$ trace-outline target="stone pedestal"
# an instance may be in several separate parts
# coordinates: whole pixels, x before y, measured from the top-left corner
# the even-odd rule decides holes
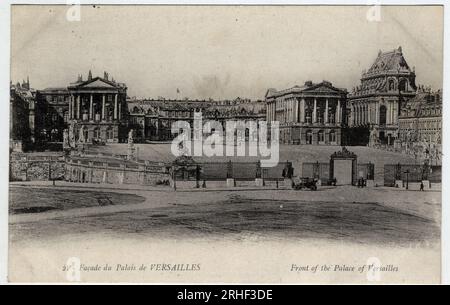
[[[430,181],[426,180],[423,180],[422,182],[424,186],[424,189],[431,189],[431,186]]]
[[[263,184],[263,179],[261,178],[256,178],[255,180],[255,184],[257,187],[261,187],[265,186]]]
[[[318,186],[322,186],[322,182],[321,179],[318,179],[316,185],[316,186],[320,187]]]
[[[227,187],[234,187],[235,185],[235,180],[232,178],[227,178],[226,183]]]
[[[374,180],[366,180],[366,186],[369,187],[374,187],[375,185],[375,184]]]
[[[401,180],[396,180],[395,183],[395,185],[399,187],[399,188],[403,188],[403,181]]]

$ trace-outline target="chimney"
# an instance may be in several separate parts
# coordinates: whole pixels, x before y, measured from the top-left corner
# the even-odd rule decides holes
[[[91,70],[89,70],[88,77],[88,81],[92,80],[92,74]]]

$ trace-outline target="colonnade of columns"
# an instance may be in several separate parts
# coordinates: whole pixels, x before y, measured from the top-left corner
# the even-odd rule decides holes
[[[369,124],[373,124],[377,125],[384,124],[388,125],[397,124],[398,120],[398,103],[395,101],[390,101],[383,105],[376,101],[362,102],[364,103],[353,104],[351,108],[352,114],[352,122],[353,126],[356,126]],[[381,113],[385,114],[385,122],[383,117],[383,123],[380,119],[381,117]]]
[[[69,101],[69,118],[74,119],[86,121],[96,121],[100,120],[105,121],[109,118],[107,118],[106,101],[106,94],[101,94],[101,109],[100,113],[96,113],[94,107],[94,93],[90,94],[71,94]],[[121,108],[121,104],[118,100],[118,95],[116,92],[113,96],[113,120],[120,120],[122,117]],[[89,104],[87,116],[84,116],[84,112],[83,114],[82,111],[84,107],[84,103],[81,96],[89,96]]]
[[[291,99],[277,100],[267,103],[267,121],[278,121],[282,123],[287,123],[291,122],[296,123],[312,123],[314,124],[319,123],[319,98],[314,98],[306,100],[305,98],[289,98]],[[325,106],[321,122],[328,125],[331,120],[330,113],[330,109],[334,109],[334,122],[330,122],[336,124],[341,124],[343,115],[342,104],[340,99],[330,98],[323,99],[320,99],[321,101],[325,100]],[[307,109],[312,106],[312,115],[311,122],[307,122]]]

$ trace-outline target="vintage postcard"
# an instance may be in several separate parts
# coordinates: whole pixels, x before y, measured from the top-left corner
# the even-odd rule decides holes
[[[9,204],[9,247],[8,278],[9,282],[108,283],[138,282],[151,283],[441,283],[441,215],[444,6],[410,6],[214,5],[11,5]]]

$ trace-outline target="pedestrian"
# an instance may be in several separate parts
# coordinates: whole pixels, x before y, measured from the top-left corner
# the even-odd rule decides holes
[[[424,191],[424,186],[423,182],[421,182],[420,187],[420,191]]]

